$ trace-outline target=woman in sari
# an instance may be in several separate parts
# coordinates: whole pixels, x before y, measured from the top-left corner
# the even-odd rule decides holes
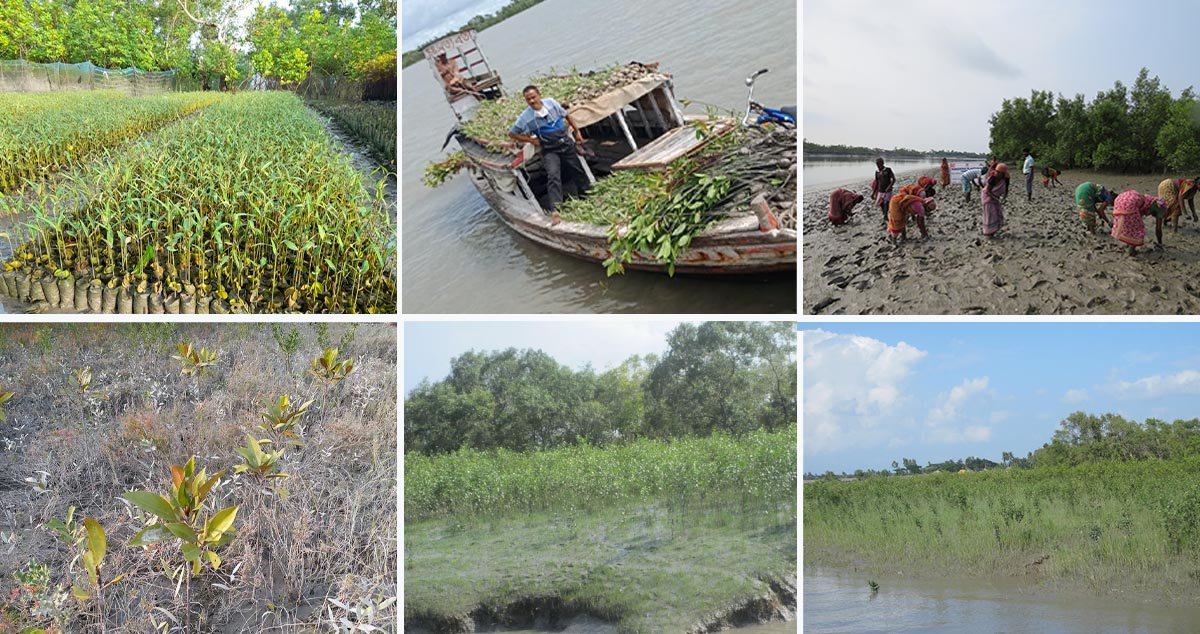
[[[1156,219],[1156,231],[1157,247],[1162,248],[1162,225],[1167,213],[1167,205],[1165,200],[1144,195],[1134,190],[1127,190],[1115,198],[1112,236],[1130,247],[1130,256],[1136,255],[1136,249],[1144,244],[1145,232],[1144,216],[1153,215]]]
[[[898,193],[911,195],[921,197],[933,197],[936,193],[934,186],[937,180],[925,175],[921,175],[916,183],[912,183],[901,187]]]
[[[950,185],[950,168],[947,159],[943,157],[940,167],[941,185],[943,189]]]
[[[990,237],[1000,230],[1004,223],[1003,209],[1002,205],[1007,196],[1009,185],[1008,169],[1006,163],[997,163],[993,169],[987,176],[983,187],[981,196],[983,212],[982,231],[984,236]]]
[[[1164,179],[1159,184],[1157,189],[1158,197],[1165,201],[1167,209],[1166,221],[1173,223],[1174,230],[1178,230],[1179,222],[1179,218],[1182,213],[1182,201],[1179,183],[1174,179]]]
[[[893,242],[906,239],[908,220],[910,216],[914,217],[923,238],[927,238],[928,234],[925,222],[925,212],[934,210],[937,206],[932,198],[924,198],[915,195],[901,193],[892,197],[889,203],[887,231]]]
[[[1114,199],[1114,195],[1101,185],[1086,181],[1075,189],[1075,199],[1080,218],[1089,233],[1095,233],[1098,218],[1111,226],[1111,222],[1107,217],[1104,212],[1107,207]]]
[[[860,194],[842,188],[838,188],[830,194],[830,205],[828,215],[830,222],[835,225],[841,225],[847,222],[851,218],[853,208],[864,200],[864,196]]]
[[[1190,179],[1184,178],[1178,179],[1177,183],[1179,187],[1180,195],[1182,200],[1181,207],[1186,203],[1193,221],[1200,221],[1196,213],[1194,200],[1198,189],[1197,182],[1200,182],[1200,176],[1196,179]]]

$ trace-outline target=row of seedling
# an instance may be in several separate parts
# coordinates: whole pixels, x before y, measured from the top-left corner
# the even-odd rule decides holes
[[[395,170],[397,153],[397,113],[395,103],[359,102],[349,102],[324,100],[310,102],[312,106],[322,113],[332,118],[336,123],[361,141],[367,144],[375,158],[391,169]]]
[[[370,192],[348,158],[334,147],[323,123],[290,92],[257,93],[229,96],[195,116],[167,127],[124,153],[120,160],[102,161],[86,172],[70,175],[59,185],[16,203],[22,215],[33,219],[8,230],[9,240],[21,244],[5,268],[14,275],[2,288],[22,301],[45,301],[52,307],[122,313],[394,312],[396,304],[396,251],[394,226],[387,212],[383,180]],[[59,288],[57,307],[44,281],[50,277]]]
[[[219,93],[172,93],[158,96],[134,97],[115,92],[72,91],[48,93],[0,93],[0,161],[0,193],[16,190],[33,181],[74,166],[119,144],[146,134],[182,117],[217,102],[221,97]]]

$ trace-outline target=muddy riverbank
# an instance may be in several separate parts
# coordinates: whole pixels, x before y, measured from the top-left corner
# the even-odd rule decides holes
[[[1073,189],[1083,181],[1098,182],[1119,192],[1129,188],[1153,195],[1163,175],[1120,175],[1075,171],[1061,175],[1063,186],[1046,189],[1036,177],[1033,202],[1026,202],[1023,179],[1017,168],[1013,173],[1012,190],[1004,209],[1005,227],[991,240],[980,235],[982,210],[978,190],[966,204],[958,182],[936,195],[937,209],[928,216],[929,239],[912,239],[897,246],[889,243],[880,212],[864,200],[848,224],[834,227],[827,219],[830,186],[804,191],[803,276],[805,314],[1193,314],[1200,310],[1200,281],[1193,280],[1200,261],[1200,226],[1186,211],[1179,230],[1165,229],[1163,250],[1153,248],[1153,221],[1147,227],[1147,245],[1134,257],[1104,229],[1092,235],[1085,231],[1074,206]],[[869,197],[870,172],[847,188]],[[898,174],[900,184],[907,184],[928,171]]]

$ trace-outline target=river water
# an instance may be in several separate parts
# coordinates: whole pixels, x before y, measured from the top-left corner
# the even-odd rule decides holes
[[[865,575],[839,572],[806,570],[803,581],[804,633],[859,634],[917,632],[933,634],[981,633],[1108,634],[1150,634],[1195,633],[1200,625],[1200,608],[1155,606],[1117,599],[1085,596],[1047,591],[1027,583],[1011,580],[984,581],[953,579],[941,581],[904,578],[877,578],[881,590],[872,599]]]
[[[533,629],[511,630],[503,630],[507,634],[548,634],[552,632],[558,634],[615,634],[617,630],[615,626],[585,617],[573,620],[565,629],[557,630]],[[723,631],[735,634],[796,634],[798,630],[798,624],[795,620],[788,622],[776,622],[730,629]]]
[[[460,176],[433,190],[420,183],[425,164],[442,156],[441,145],[455,120],[427,63],[421,61],[403,70],[402,137],[403,309],[412,313],[510,313],[567,312],[709,313],[720,312],[766,313],[793,312],[797,303],[794,274],[748,279],[697,279],[636,272],[607,279],[602,266],[562,255],[518,236],[495,216],[467,178]],[[796,4],[791,0],[768,0],[753,3],[613,0],[547,0],[479,34],[478,43],[494,69],[500,72],[509,90],[520,89],[529,77],[551,67],[587,69],[628,61],[660,61],[675,78],[676,97],[744,111],[744,78],[763,67],[771,70],[756,83],[755,99],[771,107],[796,103]],[[704,113],[704,106],[695,103],[687,112]]]

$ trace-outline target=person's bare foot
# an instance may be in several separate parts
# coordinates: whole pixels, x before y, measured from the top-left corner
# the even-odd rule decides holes
[[[555,226],[561,223],[562,219],[559,213],[556,211],[551,213],[550,218],[550,222],[551,226]]]

